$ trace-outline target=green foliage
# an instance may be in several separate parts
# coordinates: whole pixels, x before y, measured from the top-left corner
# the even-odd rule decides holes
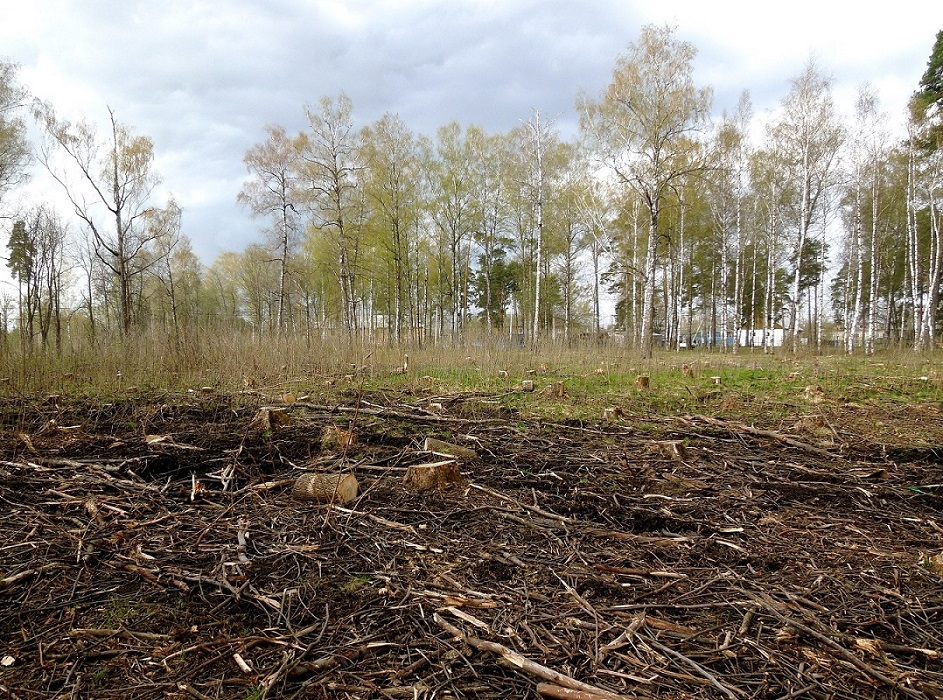
[[[13,277],[22,282],[28,282],[31,277],[33,268],[33,261],[36,250],[35,243],[29,235],[27,230],[26,223],[22,220],[17,220],[13,226],[7,245],[9,251],[7,263]]]
[[[22,183],[27,177],[26,169],[31,159],[31,151],[27,136],[26,125],[19,113],[26,102],[28,97],[26,90],[18,84],[17,73],[18,67],[14,64],[0,60],[0,202],[8,190]]]
[[[926,71],[920,79],[918,97],[925,109],[932,105],[938,108],[943,104],[943,29],[937,32],[934,44],[932,48]]]

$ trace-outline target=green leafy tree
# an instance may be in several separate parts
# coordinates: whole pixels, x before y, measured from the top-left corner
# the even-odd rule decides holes
[[[926,70],[920,80],[918,91],[914,94],[911,104],[912,113],[916,119],[926,126],[921,143],[925,148],[936,150],[943,147],[943,30],[939,30],[937,34],[933,45]]]
[[[693,76],[694,45],[675,38],[673,27],[648,25],[643,28],[639,38],[617,62],[612,81],[598,100],[583,96],[579,102],[582,130],[603,161],[620,181],[637,192],[649,214],[648,242],[643,272],[644,277],[643,304],[640,333],[642,355],[648,357],[652,355],[656,281],[656,255],[659,219],[664,201],[675,182],[703,168],[697,140],[707,121],[712,100],[711,89],[696,87]]]
[[[67,230],[59,217],[47,207],[40,206],[27,213],[25,217],[15,222],[7,246],[9,251],[8,266],[12,275],[19,285],[21,338],[25,346],[31,347],[37,331],[43,348],[49,347],[50,334],[54,331],[56,351],[61,350],[61,297],[64,281],[64,252]]]
[[[421,173],[418,140],[397,115],[387,114],[362,132],[364,171],[363,184],[369,208],[367,225],[373,234],[380,253],[373,262],[384,266],[389,288],[387,311],[392,338],[398,343],[404,341],[404,327],[406,319],[415,317],[415,304],[410,294],[417,271],[414,265],[413,239],[419,227],[421,212]]]
[[[471,237],[478,224],[475,218],[473,157],[467,131],[456,122],[452,122],[438,129],[431,152],[427,153],[425,167],[429,192],[428,210],[436,233],[436,250],[439,286],[439,320],[443,326],[448,319],[448,330],[453,340],[461,333],[467,319]]]
[[[826,216],[830,193],[837,185],[837,163],[839,151],[845,139],[845,130],[835,110],[831,95],[831,80],[822,72],[814,61],[809,61],[804,69],[792,82],[791,90],[782,103],[782,115],[770,128],[769,135],[771,144],[789,179],[787,192],[791,195],[783,214],[792,232],[793,248],[790,259],[795,265],[792,276],[791,307],[791,341],[793,352],[799,347],[800,310],[805,272],[802,267],[808,259],[804,249],[809,243],[814,223]]]
[[[242,160],[252,178],[245,183],[237,198],[239,202],[247,205],[254,216],[269,217],[272,224],[271,232],[274,239],[275,254],[279,263],[277,327],[281,333],[286,328],[288,308],[288,272],[290,265],[290,257],[299,242],[299,215],[297,174],[296,170],[297,156],[296,146],[281,126],[266,126],[267,139],[249,149]]]
[[[359,294],[358,289],[364,208],[362,188],[360,182],[363,168],[359,141],[354,131],[351,99],[343,93],[336,99],[322,96],[316,107],[305,108],[309,126],[297,139],[299,188],[311,220],[311,237],[328,248],[334,260],[333,273],[338,283],[343,326],[348,333],[355,333],[359,326]]]
[[[27,174],[26,170],[31,158],[31,152],[27,137],[26,125],[19,112],[27,100],[27,91],[17,83],[17,66],[11,63],[0,61],[0,202],[2,202],[4,193],[23,182]]]

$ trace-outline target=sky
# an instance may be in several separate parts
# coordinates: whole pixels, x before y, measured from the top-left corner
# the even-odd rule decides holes
[[[858,87],[867,82],[877,94],[892,126],[902,124],[906,102],[925,70],[937,31],[943,28],[943,4],[930,0],[901,0],[869,10],[833,0],[794,0],[784,2],[677,0],[346,0],[0,0],[0,58],[18,63],[20,82],[71,122],[84,118],[105,131],[110,106],[118,121],[153,140],[163,195],[172,194],[184,210],[183,229],[204,264],[210,265],[219,253],[260,241],[265,222],[253,218],[235,199],[248,175],[242,160],[246,151],[265,138],[264,126],[278,123],[293,133],[304,128],[304,106],[344,91],[351,98],[358,127],[395,112],[413,131],[430,135],[452,120],[498,132],[509,131],[537,110],[550,117],[564,138],[577,135],[576,95],[581,91],[597,97],[610,81],[616,61],[647,23],[675,25],[677,37],[696,46],[695,82],[714,89],[714,113],[733,112],[743,90],[748,90],[760,121],[786,97],[792,80],[813,58],[833,80],[836,105],[850,117]],[[14,201],[58,201],[58,187],[37,167],[29,188]]]

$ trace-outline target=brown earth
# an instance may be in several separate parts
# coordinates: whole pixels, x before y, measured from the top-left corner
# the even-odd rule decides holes
[[[551,424],[472,408],[489,397],[449,397],[439,414],[404,405],[396,395],[326,407],[297,401],[276,419],[259,417],[260,398],[207,395],[98,402],[56,398],[3,404],[0,482],[0,696],[14,698],[587,698],[943,698],[943,451],[943,418],[937,405],[895,410],[818,406],[803,420],[766,426],[692,416],[660,418],[619,412],[605,424]],[[420,451],[427,436],[475,448],[477,456],[460,464],[465,483],[430,492],[407,491],[402,478],[408,466],[438,459]],[[354,473],[362,495],[341,507],[292,499],[294,478],[310,470]],[[333,444],[324,440],[325,427],[352,427],[356,439]],[[889,440],[872,438],[878,417]]]

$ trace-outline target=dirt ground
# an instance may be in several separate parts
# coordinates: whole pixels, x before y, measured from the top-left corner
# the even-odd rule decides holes
[[[98,402],[54,398],[4,403],[0,469],[0,698],[380,698],[764,698],[943,698],[943,452],[907,438],[917,430],[943,447],[943,413],[938,406],[906,407],[879,415],[863,407],[819,406],[803,419],[774,425],[692,416],[611,415],[606,422],[553,424],[506,414],[482,396],[449,396],[432,410],[416,408],[391,395],[324,406],[300,401],[265,416],[262,397],[166,396]],[[459,464],[463,482],[428,491],[407,488],[403,478],[409,466],[443,459],[422,450],[428,436],[476,450]],[[359,480],[360,496],[349,503],[321,504],[292,496],[296,477],[314,471],[351,473]],[[325,428],[352,426],[357,440],[348,446],[325,438]],[[894,442],[871,438],[877,419]]]

